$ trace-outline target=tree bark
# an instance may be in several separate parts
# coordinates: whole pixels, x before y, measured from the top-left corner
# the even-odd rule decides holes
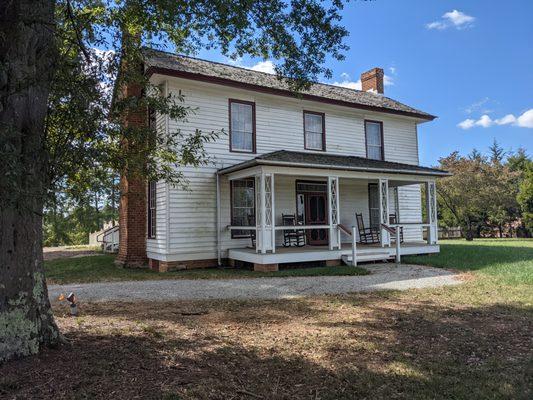
[[[51,0],[0,1],[0,151],[2,158],[0,165],[0,363],[13,358],[37,353],[44,346],[55,346],[61,339],[51,311],[44,274],[42,248],[42,221],[43,203],[48,181],[47,162],[44,140],[44,126],[47,109],[47,103],[56,57],[54,33],[54,16],[55,2]]]

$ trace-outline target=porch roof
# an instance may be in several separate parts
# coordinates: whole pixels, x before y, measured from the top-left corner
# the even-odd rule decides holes
[[[331,169],[352,171],[392,173],[429,176],[449,176],[452,174],[443,170],[415,165],[387,161],[377,160],[354,156],[350,156],[325,154],[281,150],[257,156],[253,159],[242,162],[229,167],[220,169],[219,172],[222,175],[259,165],[278,166],[324,169]]]

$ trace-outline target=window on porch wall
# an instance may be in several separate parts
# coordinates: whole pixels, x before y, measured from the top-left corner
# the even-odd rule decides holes
[[[380,223],[379,197],[378,186],[377,184],[368,184],[369,208],[369,224],[371,228],[379,229]]]
[[[255,213],[255,180],[252,179],[231,180],[231,225],[236,226],[256,226]],[[232,230],[231,238],[250,238],[250,231],[246,230]]]

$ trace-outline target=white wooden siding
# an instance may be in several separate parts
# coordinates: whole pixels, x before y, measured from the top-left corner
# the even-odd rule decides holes
[[[386,160],[418,165],[418,154],[415,119],[383,114],[237,89],[176,78],[168,78],[166,89],[173,94],[179,91],[185,96],[185,104],[196,110],[188,116],[186,123],[166,119],[160,129],[174,131],[179,129],[186,134],[198,129],[207,132],[224,130],[217,141],[206,144],[205,148],[210,157],[209,165],[196,168],[184,168],[183,172],[189,181],[189,191],[158,183],[157,224],[157,239],[147,241],[148,257],[171,260],[216,259],[216,170],[253,158],[257,155],[283,149],[304,152],[303,110],[325,112],[325,120],[327,153],[366,157],[364,119],[383,120],[385,155]],[[229,153],[228,118],[228,98],[252,101],[256,102],[256,140],[257,154]],[[355,224],[355,211],[362,211],[368,221],[368,203],[367,182],[343,179],[340,188],[341,222],[350,225]],[[282,212],[295,212],[295,177],[276,176],[276,223],[280,224]],[[420,221],[421,206],[419,185],[400,187],[401,221],[413,220]],[[222,228],[230,224],[230,186],[227,178],[221,177],[221,216]],[[221,234],[221,249],[226,249],[250,245],[250,239],[231,239],[229,231],[224,229]],[[168,195],[168,207],[165,200]],[[278,233],[278,242],[282,239]]]

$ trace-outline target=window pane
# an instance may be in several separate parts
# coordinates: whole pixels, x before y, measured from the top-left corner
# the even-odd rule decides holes
[[[231,131],[232,149],[239,150],[253,151],[253,109],[252,105],[233,102],[231,104]]]
[[[369,200],[370,222],[370,226],[374,228],[379,228],[379,205],[378,184],[371,184],[368,188]]]
[[[383,151],[382,134],[382,127],[380,123],[366,122],[365,126],[366,128],[366,138],[368,153],[368,158],[373,159],[381,160]]]
[[[322,133],[322,117],[321,115],[313,114],[307,114],[306,112],[305,117],[305,129],[307,132],[311,132]]]
[[[319,149],[321,150],[323,146],[322,139],[322,134],[311,133],[307,133],[307,137],[306,142],[307,148],[312,149]]]
[[[255,216],[255,205],[254,201],[255,199],[254,180],[246,179],[244,180],[238,180],[232,181],[232,225],[237,226],[251,226],[255,225],[254,214]],[[251,231],[243,230],[235,230],[231,232],[233,237],[249,237]]]
[[[323,127],[323,116],[316,114],[304,113],[304,130],[306,138],[306,148],[309,149],[323,150],[323,134],[324,136]]]
[[[381,160],[382,158],[381,147],[373,146],[369,146],[368,149],[368,158],[376,160]]]
[[[381,144],[381,125],[376,123],[367,123],[366,127],[367,139],[369,145],[375,145],[380,146]]]

